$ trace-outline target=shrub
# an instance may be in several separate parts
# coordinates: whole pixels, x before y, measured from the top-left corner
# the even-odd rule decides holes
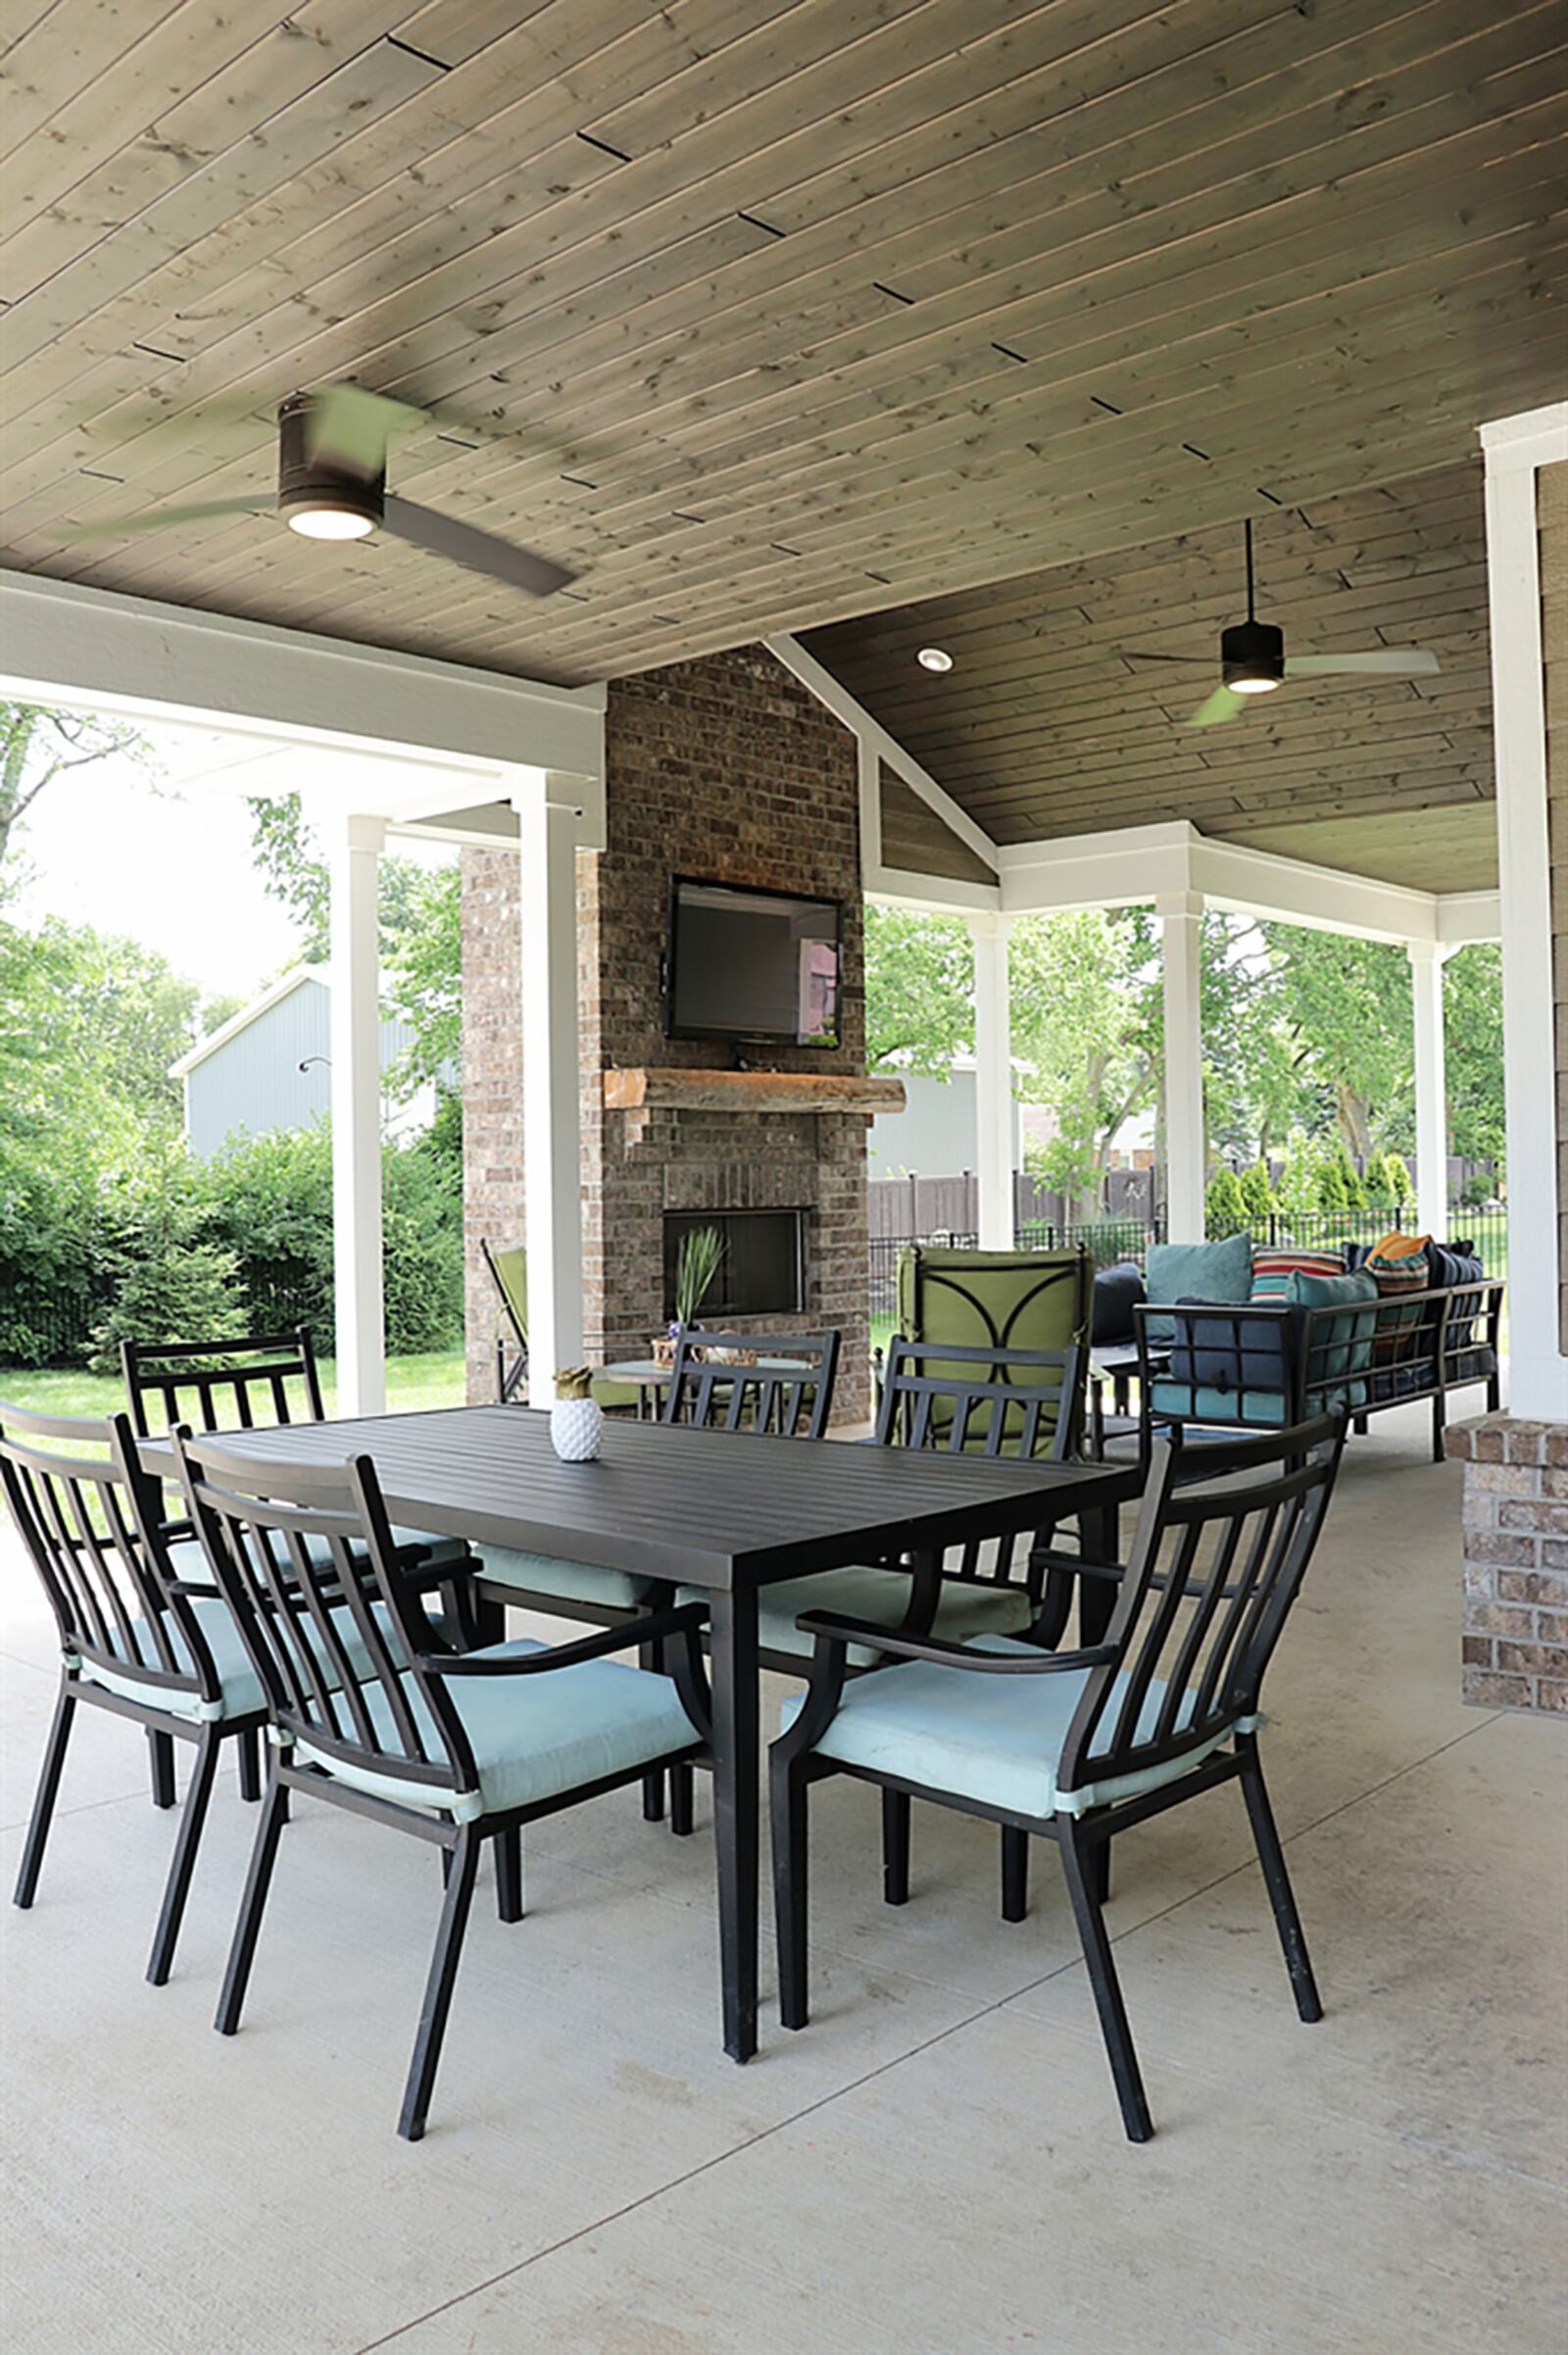
[[[1250,1224],[1249,1206],[1238,1177],[1231,1168],[1223,1165],[1208,1182],[1205,1195],[1205,1228],[1209,1237],[1219,1239],[1236,1233]]]
[[[121,1340],[228,1339],[244,1333],[250,1314],[237,1255],[210,1234],[200,1175],[182,1153],[171,1153],[123,1192],[115,1205],[112,1235],[103,1254],[114,1292],[107,1313],[93,1329],[89,1364],[96,1374],[116,1373]]]
[[[1239,1186],[1250,1217],[1254,1223],[1265,1224],[1275,1210],[1276,1204],[1268,1162],[1260,1157],[1239,1176]]]

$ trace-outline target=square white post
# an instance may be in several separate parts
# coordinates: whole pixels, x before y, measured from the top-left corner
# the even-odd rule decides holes
[[[1014,1126],[1011,1077],[1008,924],[1004,916],[988,912],[968,918],[973,941],[976,1069],[978,1231],[980,1249],[1010,1251],[1014,1246],[1013,1130]]]
[[[519,825],[525,1208],[528,1308],[529,1398],[534,1407],[551,1403],[556,1369],[582,1361],[583,1333],[576,868],[578,815],[574,806],[550,799],[544,777],[512,797]]]
[[[1205,1231],[1205,1171],[1200,983],[1203,897],[1197,892],[1162,894],[1155,903],[1161,928],[1163,1006],[1163,1080],[1166,1157],[1166,1233],[1170,1242],[1202,1242]]]
[[[1481,428],[1487,463],[1486,515],[1499,878],[1509,1252],[1510,1409],[1517,1417],[1568,1421],[1568,1358],[1562,1353],[1559,1318],[1559,1214],[1550,859],[1537,495],[1537,466],[1568,461],[1568,407]]]
[[[1417,1218],[1421,1230],[1441,1240],[1447,1238],[1447,1137],[1443,966],[1448,951],[1434,942],[1420,941],[1406,944],[1412,978],[1415,1101]]]
[[[382,1257],[380,1015],[379,1011],[377,868],[386,824],[378,817],[352,814],[344,821],[330,859],[331,1089],[336,1366],[338,1411],[351,1415],[380,1414],[386,1405]]]

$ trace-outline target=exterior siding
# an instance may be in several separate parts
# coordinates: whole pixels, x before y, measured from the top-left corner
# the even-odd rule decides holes
[[[232,1138],[263,1135],[303,1127],[326,1115],[330,1107],[330,991],[324,983],[313,977],[259,1014],[185,1076],[186,1133],[192,1154],[203,1160],[216,1156]],[[406,1049],[414,1035],[405,1023],[389,1021],[382,1025],[381,1059],[383,1070]],[[312,1057],[321,1057],[303,1072],[298,1066]]]

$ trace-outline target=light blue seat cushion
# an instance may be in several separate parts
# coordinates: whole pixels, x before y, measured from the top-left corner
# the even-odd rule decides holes
[[[853,1566],[812,1574],[762,1588],[759,1595],[759,1639],[762,1649],[810,1658],[815,1640],[799,1629],[796,1620],[808,1611],[829,1611],[892,1629],[900,1625],[907,1613],[913,1582],[908,1573],[869,1566]],[[1028,1627],[1035,1611],[1024,1588],[946,1580],[943,1586],[932,1632],[942,1640],[957,1643],[984,1635],[1010,1635]],[[849,1644],[848,1662],[858,1669],[873,1666],[882,1655],[866,1645]],[[710,1602],[707,1589],[681,1588],[676,1602]]]
[[[394,1758],[383,1771],[342,1764],[300,1742],[295,1756],[322,1767],[336,1779],[400,1803],[449,1813],[463,1821],[538,1802],[643,1765],[692,1744],[699,1739],[671,1680],[615,1660],[599,1660],[526,1677],[449,1677],[446,1687],[471,1746],[478,1775],[478,1792],[433,1796],[429,1788],[398,1777]],[[426,1704],[411,1677],[404,1680],[413,1715],[432,1758],[445,1758],[445,1748]],[[398,1747],[388,1697],[378,1685],[365,1687],[366,1702],[379,1741]],[[549,1647],[521,1638],[470,1655],[482,1659],[522,1657]]]
[[[847,1686],[836,1716],[815,1746],[822,1756],[1028,1817],[1077,1816],[1092,1807],[1138,1794],[1177,1779],[1236,1732],[1255,1730],[1261,1719],[1241,1719],[1177,1759],[1058,1793],[1055,1771],[1068,1729],[1091,1673],[1087,1668],[1013,1679],[921,1662],[896,1665]],[[1138,1738],[1151,1739],[1164,1695],[1164,1685],[1152,1682],[1139,1716]],[[1024,1654],[1031,1648],[1006,1638],[984,1640],[975,1649]],[[1113,1726],[1126,1684],[1119,1676],[1102,1723]],[[780,1726],[787,1729],[803,1705],[804,1695],[785,1700]],[[1179,1713],[1179,1726],[1190,1718],[1193,1696],[1188,1694]]]
[[[467,1552],[466,1542],[461,1539],[394,1525],[391,1530],[393,1541],[400,1550],[416,1547],[424,1548],[427,1558],[421,1567],[430,1568],[445,1566],[463,1560]]]
[[[481,1576],[495,1583],[575,1601],[632,1610],[647,1600],[657,1582],[618,1569],[486,1545],[477,1549]]]
[[[265,1690],[254,1672],[229,1607],[219,1595],[190,1597],[190,1606],[221,1684],[221,1705],[216,1708],[193,1693],[175,1693],[149,1684],[128,1659],[123,1670],[109,1669],[94,1662],[82,1663],[82,1677],[122,1695],[153,1705],[191,1722],[243,1717],[266,1709]],[[331,1613],[351,1672],[362,1681],[371,1669],[368,1649],[347,1606]],[[172,1652],[182,1672],[193,1673],[193,1664],[182,1635],[171,1619],[169,1633]],[[312,1649],[326,1684],[334,1690],[339,1682],[335,1668],[312,1635]],[[384,1637],[391,1643],[393,1630],[384,1604],[371,1606]],[[139,1645],[149,1657],[156,1657],[143,1621],[134,1623]]]

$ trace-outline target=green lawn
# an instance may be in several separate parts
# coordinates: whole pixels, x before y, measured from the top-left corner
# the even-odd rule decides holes
[[[103,1417],[124,1406],[124,1390],[118,1378],[70,1369],[29,1370],[0,1367],[0,1398],[37,1412],[67,1416]],[[388,1406],[396,1410],[462,1404],[465,1394],[464,1354],[460,1349],[390,1359],[387,1368]],[[321,1360],[319,1366],[327,1414],[336,1412],[335,1361]]]

